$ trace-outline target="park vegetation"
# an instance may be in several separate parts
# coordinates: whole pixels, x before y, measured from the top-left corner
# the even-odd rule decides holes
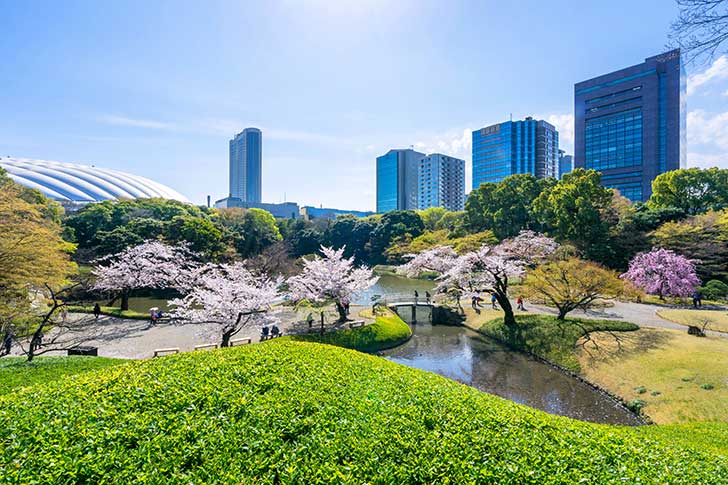
[[[215,483],[507,483],[722,483],[728,480],[725,434],[702,435],[699,430],[661,430],[652,426],[638,429],[597,425],[554,416],[476,390],[442,377],[365,354],[327,345],[279,339],[259,345],[178,355],[94,371],[18,391],[0,398],[0,441],[6,445],[0,457],[0,476],[12,483],[98,482]],[[669,433],[682,435],[674,442]]]

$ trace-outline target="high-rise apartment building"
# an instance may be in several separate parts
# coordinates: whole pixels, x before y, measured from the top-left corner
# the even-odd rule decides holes
[[[573,155],[567,155],[564,150],[559,150],[559,168],[558,179],[561,180],[565,174],[571,172],[574,168]]]
[[[262,193],[262,135],[261,130],[254,128],[246,128],[229,142],[229,197],[239,199],[245,202],[261,203]]]
[[[660,173],[686,167],[686,76],[679,49],[645,59],[642,63],[575,84],[575,166],[601,171],[603,185],[617,189],[625,196],[634,201],[645,201],[651,196],[651,183]]]
[[[465,192],[465,161],[460,159],[437,153],[428,155],[419,161],[418,180],[418,208],[422,210],[431,207],[442,207],[450,211],[459,211],[464,210]]]
[[[474,131],[472,137],[473,189],[477,189],[484,182],[498,182],[510,175],[521,173],[529,173],[539,178],[558,177],[559,143],[558,132],[555,127],[548,122],[527,117],[525,120],[509,121],[493,125]]]
[[[418,170],[419,162],[427,155],[410,149],[393,149],[376,159],[376,209],[379,214],[395,210],[416,210],[418,206]]]

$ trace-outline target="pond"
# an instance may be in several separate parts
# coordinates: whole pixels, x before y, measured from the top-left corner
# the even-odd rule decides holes
[[[554,414],[597,423],[621,425],[638,425],[642,423],[635,415],[618,403],[590,386],[528,356],[511,350],[498,343],[464,327],[419,323],[412,325],[414,335],[408,342],[396,348],[381,352],[380,355],[395,362],[433,372],[492,394]]]
[[[376,295],[382,296],[407,295],[413,295],[416,290],[424,298],[424,291],[431,291],[435,286],[435,282],[429,280],[417,279],[412,279],[390,275],[384,275],[379,277],[377,283],[367,290],[356,297],[354,303],[368,306],[372,304],[372,297]]]

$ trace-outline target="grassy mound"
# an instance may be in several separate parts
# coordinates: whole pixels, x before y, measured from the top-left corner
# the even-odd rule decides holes
[[[616,332],[635,331],[640,328],[635,324],[621,321],[568,318],[564,321],[557,320],[555,316],[538,314],[526,315],[519,314],[516,319],[520,330],[520,338],[514,341],[509,339],[507,330],[501,318],[496,318],[485,323],[477,330],[485,335],[507,343],[513,347],[525,351],[559,365],[574,372],[581,372],[576,348],[577,342],[581,339],[585,332],[608,331]]]
[[[728,479],[728,457],[670,444],[662,436],[651,440],[648,429],[642,430],[595,425],[552,416],[484,393],[433,374],[396,364],[381,358],[331,346],[280,339],[264,344],[200,353],[187,353],[83,374],[0,397],[0,482],[11,483],[448,483],[608,483],[616,482],[725,483]]]
[[[412,333],[410,327],[398,316],[390,311],[389,315],[376,317],[375,322],[363,327],[347,330],[332,332],[321,335],[312,334],[292,337],[294,340],[324,343],[370,353],[376,351],[394,347],[401,344],[409,339]]]
[[[98,357],[91,357],[71,356],[69,357],[37,357],[30,363],[23,357],[5,357],[0,360],[0,395],[9,393],[15,389],[53,381],[68,376],[88,371],[117,365],[127,362],[127,360]]]

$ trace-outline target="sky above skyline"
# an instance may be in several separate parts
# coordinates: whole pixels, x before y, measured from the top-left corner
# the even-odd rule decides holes
[[[573,152],[573,83],[634,64],[666,50],[670,24],[678,13],[673,0],[590,2],[555,1],[493,2],[371,1],[171,2],[49,2],[0,0],[3,30],[0,40],[0,156],[68,161],[121,170],[156,179],[201,204],[209,193],[214,201],[228,195],[228,140],[248,125],[263,130],[263,202],[294,201],[298,204],[374,211],[375,158],[392,148],[414,147],[422,152],[440,152],[466,159],[466,188],[470,189],[471,131],[494,123],[531,116],[546,119],[559,127],[562,149]],[[728,166],[728,57],[719,57],[712,62],[688,67],[688,166]]]

